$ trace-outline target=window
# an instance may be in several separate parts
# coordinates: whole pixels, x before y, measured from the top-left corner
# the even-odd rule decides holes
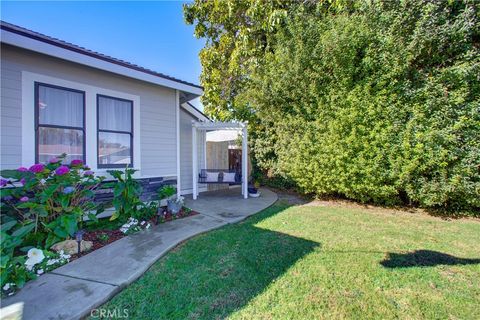
[[[75,159],[79,159],[85,162],[85,93],[82,91],[40,83],[35,83],[36,149],[36,162],[46,162],[51,158],[59,155],[63,153],[67,154],[66,161],[70,161]]]
[[[126,167],[126,165],[133,166],[133,156],[132,152],[133,148],[133,101],[101,95],[97,95],[97,114],[98,136],[98,168]]]

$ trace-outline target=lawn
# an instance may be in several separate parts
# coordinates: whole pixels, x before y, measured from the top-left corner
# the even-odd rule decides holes
[[[220,318],[243,319],[398,319],[480,319],[480,222],[472,220],[444,220],[424,214],[344,205],[309,205],[295,206],[279,201],[273,206],[239,224],[227,226],[192,239],[178,247],[156,263],[144,276],[117,295],[102,308],[128,310],[130,319],[211,319]]]

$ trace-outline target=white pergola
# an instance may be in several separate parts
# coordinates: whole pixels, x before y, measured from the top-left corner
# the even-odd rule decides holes
[[[192,165],[193,187],[193,199],[196,200],[199,194],[198,189],[198,179],[199,175],[198,164],[198,147],[197,132],[200,131],[227,130],[234,130],[241,132],[242,138],[242,195],[246,200],[248,197],[248,174],[247,170],[248,154],[248,146],[247,123],[239,122],[204,122],[192,120]]]

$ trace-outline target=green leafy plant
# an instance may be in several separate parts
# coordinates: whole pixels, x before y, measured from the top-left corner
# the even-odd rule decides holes
[[[0,226],[0,235],[1,239],[0,248],[0,279],[2,289],[7,283],[13,284],[20,289],[25,283],[27,281],[33,278],[27,271],[24,265],[26,258],[24,254],[19,254],[18,252],[26,236],[35,228],[35,224],[31,222],[27,222],[25,225],[12,218],[10,218]]]
[[[142,192],[141,184],[133,178],[133,174],[138,170],[127,168],[123,171],[119,170],[112,170],[106,171],[117,180],[105,185],[109,187],[113,187],[113,191],[114,195],[113,204],[115,208],[115,213],[111,216],[110,220],[114,220],[118,218],[124,220],[138,213],[138,206],[142,204],[139,198]]]
[[[1,191],[2,207],[2,217],[7,216],[23,224],[33,223],[33,233],[47,233],[44,244],[46,248],[59,241],[73,236],[78,229],[83,223],[83,218],[86,214],[91,220],[95,220],[97,215],[102,209],[93,202],[94,194],[92,190],[98,186],[104,177],[96,177],[92,171],[79,160],[74,160],[67,164],[63,164],[66,154],[50,159],[49,164],[34,164],[29,169],[21,167],[16,170],[2,170],[0,174],[3,178]]]
[[[109,235],[104,233],[103,233],[99,235],[98,234],[98,239],[102,242],[107,242],[109,239]]]
[[[169,198],[175,195],[176,193],[176,189],[174,186],[170,185],[165,185],[158,191],[158,195],[161,200]]]
[[[69,163],[64,163],[66,154],[50,159],[48,164],[34,164],[29,169],[21,167],[16,170],[1,170],[1,236],[0,240],[1,252],[1,285],[9,287],[14,286],[19,289],[24,283],[33,277],[31,270],[25,270],[26,257],[24,253],[33,247],[46,248],[59,241],[73,237],[76,231],[82,226],[84,216],[88,215],[91,220],[96,220],[96,214],[102,211],[93,201],[94,194],[92,190],[97,187],[103,179],[102,177],[95,177],[94,173],[79,160],[74,160]]]
[[[137,211],[136,210],[132,216],[132,217],[141,221],[143,220],[146,221],[152,219],[156,215],[158,208],[158,204],[155,202],[151,202],[149,203],[144,203],[140,205]]]

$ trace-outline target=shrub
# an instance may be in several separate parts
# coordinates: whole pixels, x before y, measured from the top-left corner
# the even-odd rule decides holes
[[[2,170],[0,173],[2,177],[1,200],[1,261],[0,266],[2,293],[10,293],[16,288],[21,288],[25,282],[35,277],[37,271],[44,272],[64,262],[65,259],[53,259],[55,254],[44,250],[38,250],[51,261],[47,265],[35,264],[35,269],[24,254],[33,247],[48,248],[55,243],[73,236],[82,224],[85,214],[95,221],[96,215],[101,211],[92,200],[94,195],[92,189],[98,186],[103,178],[96,177],[80,160],[74,160],[68,164],[63,164],[66,154],[50,160],[48,164],[34,164],[28,169],[22,167],[16,170]]]
[[[106,171],[117,180],[105,185],[108,187],[113,187],[114,196],[113,205],[116,211],[114,213],[109,220],[114,220],[119,218],[123,221],[125,221],[136,214],[139,209],[139,207],[142,203],[139,198],[142,192],[141,184],[133,178],[133,174],[138,170],[127,168],[123,171],[119,170],[112,170]]]
[[[165,185],[158,191],[158,195],[160,200],[166,199],[171,197],[176,194],[176,189],[174,186],[170,185]]]
[[[95,177],[92,171],[79,160],[74,160],[69,164],[62,163],[66,155],[50,159],[49,164],[34,164],[28,169],[22,167],[16,170],[4,170],[0,171],[1,177],[9,179],[4,181],[1,191],[2,207],[2,222],[15,221],[24,226],[32,224],[31,230],[36,234],[47,233],[46,238],[38,237],[39,241],[47,248],[59,241],[72,237],[82,224],[84,215],[88,215],[90,219],[96,219],[96,215],[101,209],[92,201],[94,196],[92,189],[96,188],[104,177]]]
[[[252,124],[253,152],[260,167],[295,182],[304,192],[320,194],[338,194],[364,202],[384,204],[407,203],[433,209],[480,214],[480,50],[479,5],[473,1],[412,1],[359,2],[353,7],[324,11],[321,6],[313,13],[300,10],[288,17],[275,39],[276,45],[266,55],[265,62],[251,78],[249,89],[243,96],[253,110],[256,119]]]

